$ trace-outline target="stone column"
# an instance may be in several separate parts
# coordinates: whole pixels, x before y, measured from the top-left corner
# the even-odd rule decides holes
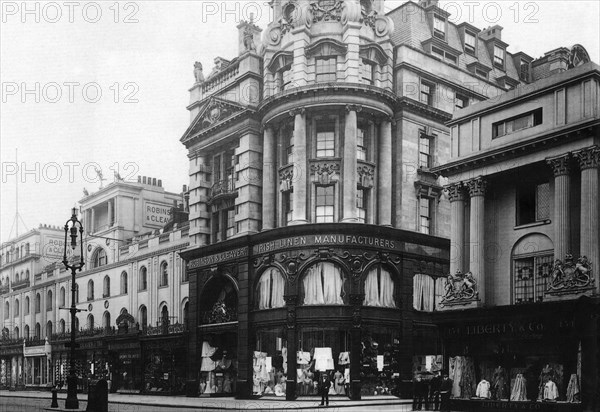
[[[307,172],[308,174],[307,157],[306,124],[306,115],[304,109],[297,109],[289,112],[295,118],[294,125],[294,143],[293,166],[293,186],[294,190],[293,201],[293,219],[290,225],[294,225],[307,223],[307,212],[306,208],[307,202]]]
[[[570,186],[570,156],[567,154],[556,158],[547,159],[547,163],[552,167],[554,175],[554,226],[555,230],[554,241],[554,253],[555,259],[564,260],[566,254],[571,252],[570,237],[570,212],[569,208]]]
[[[107,203],[107,213],[108,219],[107,223],[109,228],[112,227],[113,223],[113,215],[112,200],[109,200]]]
[[[276,143],[275,134],[272,126],[266,125],[264,129],[263,150],[263,166],[262,199],[262,230],[268,230],[276,227],[275,223],[276,209],[276,198],[275,194],[276,188]]]
[[[484,243],[485,239],[485,214],[484,207],[487,182],[481,176],[466,182],[471,200],[470,213],[470,263],[469,268],[477,282],[477,291],[482,304],[485,304],[485,247]]]
[[[93,207],[91,210],[90,228],[90,232],[93,233],[95,232],[95,210]]]
[[[377,174],[378,178],[378,218],[379,225],[387,226],[391,226],[392,204],[392,123],[390,119],[382,121],[380,128],[379,159],[379,170]]]
[[[464,219],[465,204],[464,189],[462,182],[460,182],[447,186],[451,208],[451,224],[450,247],[450,274],[455,274],[458,270],[463,271],[464,267],[465,224]]]
[[[579,162],[581,173],[581,212],[580,235],[580,254],[587,257],[593,268],[597,268],[600,263],[600,247],[599,243],[600,239],[598,222],[600,205],[598,193],[600,158],[600,148],[594,146],[581,150],[575,154]],[[595,271],[596,286],[599,286],[598,268]]]
[[[356,197],[357,195],[357,157],[356,153],[357,147],[357,113],[362,108],[348,105],[346,108],[347,113],[345,119],[343,154],[343,213],[342,222],[357,222],[357,216]]]

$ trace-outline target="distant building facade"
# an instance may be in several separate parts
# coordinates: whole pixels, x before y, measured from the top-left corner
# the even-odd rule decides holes
[[[186,369],[188,290],[187,274],[178,253],[188,247],[188,218],[183,194],[167,193],[159,180],[143,177],[135,184],[118,180],[81,199],[81,219],[84,225],[84,247],[86,267],[77,275],[75,297],[77,308],[84,310],[77,315],[77,367],[80,389],[85,390],[88,379],[104,378],[111,381],[111,391],[178,393],[183,392]],[[9,253],[9,263],[4,256],[2,278],[7,271],[20,271],[28,260],[32,262],[30,279],[9,280],[2,290],[5,334],[2,343],[4,377],[2,383],[6,387],[48,387],[54,384],[65,387],[69,369],[70,350],[65,344],[70,340],[71,320],[69,311],[60,308],[70,308],[72,295],[71,272],[65,270],[62,261],[64,232],[62,228],[40,228],[28,237],[7,242],[3,247],[3,256]],[[13,261],[17,247],[27,241],[38,246],[19,260]],[[23,366],[19,363],[18,356],[25,356]],[[9,359],[11,352],[19,353]]]

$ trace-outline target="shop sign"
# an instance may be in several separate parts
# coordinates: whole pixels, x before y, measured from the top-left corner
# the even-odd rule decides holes
[[[494,410],[503,410],[526,411],[538,411],[547,410],[545,405],[539,403],[517,402],[488,401],[483,401],[478,406],[483,410],[487,409]]]
[[[117,351],[130,349],[139,350],[140,346],[138,342],[122,343],[110,343],[109,341],[108,345],[108,349],[113,351]]]
[[[540,320],[511,321],[509,322],[496,322],[477,324],[458,325],[444,328],[444,336],[449,337],[487,336],[498,335],[509,335],[524,336],[542,334],[551,331],[568,331],[574,329],[574,320],[562,320],[550,322]]]
[[[377,237],[360,235],[332,234],[320,234],[316,235],[310,235],[279,239],[259,244],[253,247],[253,254],[259,254],[266,253],[285,248],[305,246],[348,246],[373,247],[382,249],[399,250],[401,245],[400,242],[389,239]]]
[[[153,226],[162,227],[171,220],[171,206],[159,203],[147,201],[144,202],[143,225],[146,226]]]
[[[192,269],[196,268],[215,264],[226,261],[248,256],[248,247],[243,247],[211,255],[210,255],[191,260],[188,264],[188,269]]]

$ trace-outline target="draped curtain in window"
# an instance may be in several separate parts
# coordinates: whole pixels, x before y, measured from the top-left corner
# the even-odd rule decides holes
[[[365,280],[365,296],[363,305],[367,306],[390,307],[396,307],[393,296],[394,290],[394,283],[389,272],[384,268],[378,266],[371,269]]]
[[[427,275],[421,274],[416,274],[413,279],[413,307],[417,310],[430,312],[434,310],[434,294],[435,284],[433,278]]]
[[[258,305],[259,309],[265,309],[283,307],[285,304],[283,296],[284,296],[284,291],[285,281],[280,271],[276,268],[268,268],[261,276],[258,286]]]
[[[337,266],[332,263],[326,262],[319,262],[309,268],[303,279],[304,293],[304,305],[335,304],[343,304],[342,291],[343,280],[341,270]]]

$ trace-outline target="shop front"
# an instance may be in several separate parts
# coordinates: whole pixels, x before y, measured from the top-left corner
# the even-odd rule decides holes
[[[13,389],[11,390],[19,389],[24,387],[23,374],[24,357],[23,356],[23,340],[15,340],[9,341],[5,339],[0,347],[0,388],[4,390]]]
[[[52,347],[47,339],[44,341],[26,341],[23,348],[24,362],[24,374],[25,386],[29,389],[40,388],[46,388],[53,385],[53,378],[51,357]]]
[[[243,246],[249,239],[231,240],[228,251],[221,251],[228,245],[214,245],[201,257],[189,261],[188,270],[196,272],[198,305],[195,335],[198,351],[193,367],[198,371],[192,377],[199,380],[199,393],[206,396],[233,395],[241,398],[261,396],[284,397],[289,400],[318,394],[318,384],[325,376],[331,383],[330,396],[350,397],[398,395],[401,380],[410,379],[412,358],[412,277],[419,266],[433,274],[442,274],[447,267],[447,241],[388,228],[346,224],[347,232],[338,232],[341,224],[297,226],[254,235],[250,246]]]
[[[126,393],[141,393],[142,386],[144,366],[142,362],[141,347],[136,328],[135,334],[120,336],[116,336],[106,341],[110,368],[111,372],[110,377],[112,381],[111,392]]]
[[[567,411],[594,410],[590,405],[596,405],[598,395],[597,342],[597,318],[591,317],[599,305],[586,297],[576,301],[532,304],[460,311],[443,314],[444,319],[439,322],[444,354],[444,366],[453,381],[452,393],[453,407],[458,410],[522,410]]]

